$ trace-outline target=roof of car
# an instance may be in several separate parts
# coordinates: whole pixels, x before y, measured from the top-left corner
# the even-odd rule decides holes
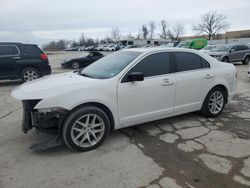
[[[35,44],[25,44],[17,42],[0,42],[0,45],[37,45]]]
[[[122,51],[131,51],[136,52],[147,53],[161,51],[174,51],[189,52],[195,52],[198,50],[189,49],[185,48],[171,47],[152,47],[150,48],[135,48],[125,49]]]

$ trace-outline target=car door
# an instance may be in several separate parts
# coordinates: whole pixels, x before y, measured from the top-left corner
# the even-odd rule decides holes
[[[237,45],[236,45],[232,47],[229,52],[229,61],[231,62],[234,61],[232,62],[237,61],[239,60],[239,53]]]
[[[117,89],[118,102],[119,116],[121,126],[123,127],[136,124],[154,120],[166,117],[173,112],[174,99],[175,93],[175,76],[172,72],[172,67],[170,59],[170,54],[166,52],[160,52],[152,54],[145,57],[137,63],[134,67],[130,69],[118,84]],[[144,74],[144,80],[142,81],[131,82],[127,80],[128,76],[135,72],[139,72]]]
[[[18,49],[17,46],[13,45],[0,45],[0,77],[13,76],[15,76],[17,72],[16,61],[17,60],[21,57],[19,57],[20,54]]]
[[[184,113],[194,111],[200,109],[203,103],[205,97],[212,86],[214,81],[214,75],[212,70],[210,67],[209,63],[202,58],[196,54],[188,52],[174,52],[175,61],[176,69],[176,93],[174,109],[174,113]]]
[[[248,47],[244,45],[238,45],[238,54],[239,58],[238,56],[238,61],[243,61],[245,57],[246,52],[247,54]]]

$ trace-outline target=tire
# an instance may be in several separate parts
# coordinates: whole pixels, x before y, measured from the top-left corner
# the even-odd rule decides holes
[[[228,57],[224,57],[222,60],[222,62],[229,63],[229,58]]]
[[[250,57],[248,56],[246,56],[243,62],[244,65],[248,65],[250,60]]]
[[[226,96],[225,92],[222,88],[218,87],[216,87],[211,90],[210,90],[205,99],[203,103],[202,110],[201,108],[201,113],[206,117],[211,117],[213,118],[219,116],[222,111],[223,111],[225,104],[226,100]],[[216,100],[218,102],[212,102]],[[216,98],[217,95],[217,100]]]
[[[26,68],[21,71],[21,78],[23,82],[26,82],[34,80],[40,77],[41,75],[39,71],[35,68],[29,67],[30,68]]]
[[[110,130],[110,122],[108,117],[104,111],[94,106],[84,106],[73,111],[69,114],[63,124],[62,133],[63,141],[71,150],[76,151],[83,152],[95,149],[101,145],[108,135]]]
[[[71,63],[73,64],[70,66],[74,69],[79,69],[80,67],[80,66],[79,62],[75,61]]]

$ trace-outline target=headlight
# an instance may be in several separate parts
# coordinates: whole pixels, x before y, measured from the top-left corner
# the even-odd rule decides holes
[[[45,113],[43,114],[54,112],[60,112],[58,113],[62,112],[61,113],[66,111],[66,109],[59,107],[53,107],[51,108],[46,108],[38,109],[39,114],[40,113]]]

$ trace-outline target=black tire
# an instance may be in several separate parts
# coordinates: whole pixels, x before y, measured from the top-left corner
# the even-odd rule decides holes
[[[31,67],[30,67],[23,69],[21,72],[21,78],[23,82],[33,81],[32,80],[42,77],[41,76],[41,75],[39,71],[40,70],[36,70],[38,69]],[[33,77],[32,75],[33,73]]]
[[[83,152],[95,149],[101,145],[108,135],[110,130],[110,122],[108,117],[104,111],[94,106],[84,106],[82,107],[77,109],[71,112],[66,118],[63,124],[62,131],[62,135],[64,143],[72,150],[75,151]],[[103,125],[104,129],[103,135],[99,138],[101,139],[93,145],[88,147],[84,146],[77,145],[73,140],[72,136],[72,132],[73,126],[79,118],[89,115],[87,114],[96,115],[103,120],[104,127]],[[82,137],[86,136],[87,133],[90,137],[91,136],[90,134],[85,132],[85,135],[81,135],[83,136],[78,138],[80,139],[84,139]],[[93,135],[92,136],[94,139]]]
[[[79,62],[75,61],[73,63],[72,61],[71,67],[74,69],[79,69],[80,67],[80,66]]]
[[[229,63],[229,58],[228,57],[224,57],[222,60],[222,62]]]
[[[211,90],[210,90],[205,99],[203,103],[202,110],[201,108],[201,112],[205,117],[209,117],[214,118],[220,115],[220,114],[223,110],[226,102],[226,95],[225,90],[220,87],[215,87]],[[219,112],[215,113],[212,113],[209,107],[209,101],[212,95],[216,92],[217,92],[217,91],[221,93],[223,97],[223,104]]]
[[[244,65],[248,65],[250,60],[250,57],[248,56],[246,56],[243,62]]]

